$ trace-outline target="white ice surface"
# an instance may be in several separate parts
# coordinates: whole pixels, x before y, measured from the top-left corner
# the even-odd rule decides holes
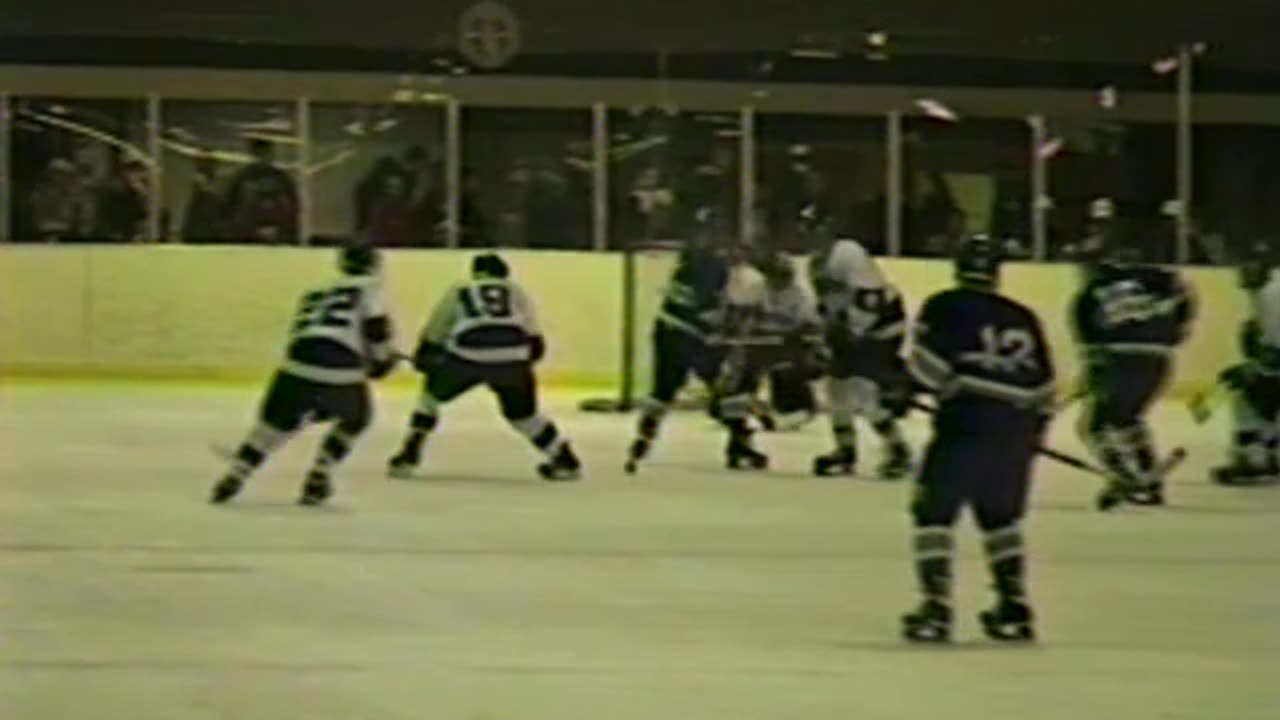
[[[810,456],[827,448],[825,428],[759,438],[778,468],[764,476],[733,475],[720,469],[720,438],[703,418],[688,413],[671,418],[652,463],[635,479],[619,471],[631,418],[580,414],[566,396],[547,402],[589,466],[583,483],[551,486],[532,478],[533,456],[481,394],[452,406],[429,450],[427,481],[387,482],[380,470],[399,437],[412,397],[401,391],[383,391],[375,426],[340,473],[333,507],[307,511],[291,504],[318,435],[307,433],[267,466],[235,506],[214,509],[203,501],[221,466],[206,446],[238,441],[252,415],[257,391],[173,385],[10,385],[0,391],[0,720],[249,720],[750,719],[891,718],[1077,720],[1280,719],[1280,490],[1227,490],[1207,484],[1206,468],[1222,459],[1223,420],[1197,430],[1171,405],[1160,410],[1158,432],[1163,447],[1184,443],[1193,455],[1172,481],[1170,508],[1101,515],[1089,509],[1095,480],[1042,461],[1030,520],[1031,584],[1044,640],[1032,649],[1001,648],[979,639],[972,615],[990,601],[977,536],[967,521],[959,536],[956,648],[910,648],[897,639],[897,616],[914,602],[906,514],[908,485],[805,476]],[[1078,451],[1068,417],[1053,432],[1056,445]]]

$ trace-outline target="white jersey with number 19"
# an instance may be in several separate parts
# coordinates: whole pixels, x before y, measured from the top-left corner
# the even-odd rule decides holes
[[[531,362],[536,360],[534,344],[542,338],[533,303],[519,285],[507,279],[482,279],[455,285],[447,291],[435,308],[422,334],[422,340],[442,348],[451,354],[464,360],[481,364],[499,364]]]
[[[334,282],[308,292],[302,296],[290,329],[287,356],[282,369],[295,376],[326,384],[346,384],[366,381],[369,364],[388,360],[392,351],[390,321],[382,301],[380,280],[373,276],[343,276]]]

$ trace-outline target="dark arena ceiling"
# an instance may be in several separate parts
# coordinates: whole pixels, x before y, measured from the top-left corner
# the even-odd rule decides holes
[[[868,31],[887,31],[893,57],[938,56],[1146,66],[1181,43],[1204,42],[1204,64],[1230,71],[1280,73],[1280,0],[1077,0],[1057,3],[1044,0],[641,0],[626,3],[601,0],[507,0],[521,20],[522,49],[525,54],[607,53],[697,53],[723,55],[782,53],[801,46],[852,54],[860,51]],[[58,38],[97,42],[100,38],[133,40],[133,49],[167,41],[245,46],[340,48],[411,53],[449,52],[455,45],[456,20],[469,2],[450,0],[2,0],[0,16],[0,60],[38,62]],[[95,60],[110,63],[112,52],[103,50]]]

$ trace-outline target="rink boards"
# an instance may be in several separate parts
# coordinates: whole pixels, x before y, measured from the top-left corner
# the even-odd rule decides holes
[[[257,378],[274,366],[279,356],[288,319],[299,293],[332,274],[332,251],[299,248],[131,246],[11,246],[0,248],[0,373],[11,376],[66,376],[86,378]],[[542,371],[546,383],[564,386],[610,388],[618,383],[624,322],[624,266],[621,254],[523,251],[506,251],[515,275],[534,296],[551,349]],[[1174,390],[1185,392],[1207,383],[1238,356],[1237,333],[1247,307],[1232,270],[1190,269],[1186,273],[1198,296],[1201,311],[1188,345],[1180,352]],[[465,275],[471,251],[404,250],[387,252],[387,289],[402,345],[408,348],[438,295]],[[1074,265],[1021,263],[1006,268],[1004,290],[1034,308],[1045,323],[1064,384],[1074,378],[1077,364],[1066,321],[1069,300],[1079,284],[1078,270]],[[648,329],[675,257],[671,252],[640,253],[635,264],[636,302],[632,327],[637,349],[634,373],[643,385],[648,374]],[[942,260],[888,260],[883,265],[913,306],[950,282],[950,266]]]

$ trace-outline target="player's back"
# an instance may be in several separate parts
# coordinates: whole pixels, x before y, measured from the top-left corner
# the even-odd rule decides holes
[[[1054,376],[1051,354],[1038,319],[1027,307],[995,292],[959,286],[928,298],[918,318],[908,363],[917,379],[937,393],[940,405],[938,424],[968,432],[997,432],[1005,422],[1025,426],[1038,421],[1038,416],[1052,399]]]
[[[1074,308],[1073,324],[1079,339],[1087,346],[1115,353],[1168,354],[1181,342],[1192,312],[1191,301],[1187,289],[1175,272],[1156,266],[1134,265],[1103,265],[1097,269],[1077,299]]]
[[[729,278],[729,266],[726,260],[707,248],[688,248],[681,252],[675,269],[668,283],[659,314],[659,321],[683,331],[698,335],[707,335],[713,330],[714,314],[719,307],[721,295]]]
[[[536,360],[535,345],[541,342],[541,333],[532,301],[520,285],[507,278],[477,278],[454,286],[445,295],[424,332],[424,338],[443,348],[451,354],[466,361],[482,364],[526,363]]]
[[[321,383],[340,384],[362,382],[366,379],[370,345],[389,340],[389,320],[383,307],[380,282],[375,276],[344,276],[302,294],[290,328],[285,370],[291,374]]]

